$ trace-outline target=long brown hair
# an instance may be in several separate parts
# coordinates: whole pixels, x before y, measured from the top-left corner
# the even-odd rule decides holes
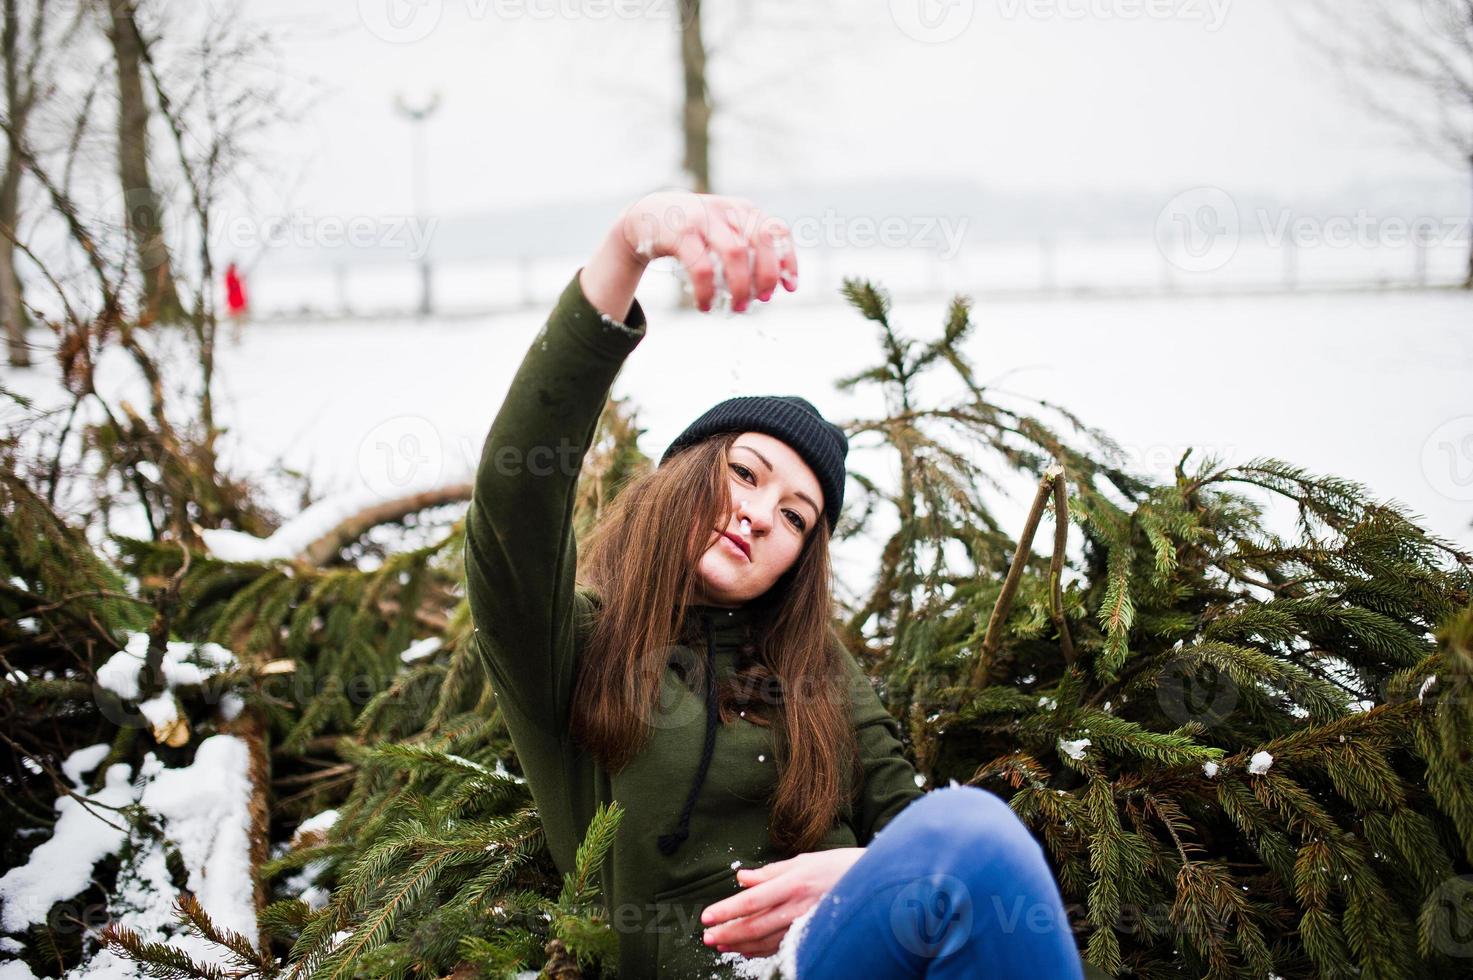
[[[730,514],[729,449],[741,433],[721,433],[672,455],[663,465],[631,480],[617,495],[581,550],[577,579],[594,591],[599,611],[584,650],[573,692],[572,731],[575,740],[612,772],[621,770],[647,743],[657,708],[661,677],[674,647],[696,643],[696,636],[680,632],[698,585],[696,568],[714,529],[726,527]],[[763,595],[751,601],[755,654],[740,660],[736,672],[718,687],[718,716],[725,725],[744,711],[748,720],[773,729],[779,780],[771,800],[770,838],[777,848],[794,854],[813,849],[835,823],[841,806],[850,799],[863,776],[838,652],[831,643],[832,601],[828,525],[821,514],[792,567]],[[688,658],[702,672],[705,657]]]

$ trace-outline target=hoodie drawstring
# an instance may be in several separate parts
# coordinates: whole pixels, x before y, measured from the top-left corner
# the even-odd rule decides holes
[[[717,726],[717,692],[715,680],[715,660],[714,633],[710,615],[702,614],[707,642],[707,665],[705,675],[705,695],[707,714],[704,744],[698,771],[682,810],[678,828],[674,832],[661,836],[657,843],[661,852],[667,856],[672,855],[689,836],[689,823],[692,810],[704,782],[714,751],[714,743]]]

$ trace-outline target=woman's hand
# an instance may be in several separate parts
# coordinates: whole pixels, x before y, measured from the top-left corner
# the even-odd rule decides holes
[[[715,946],[719,952],[735,951],[747,957],[769,956],[776,952],[791,923],[815,905],[819,900],[865,852],[865,848],[853,847],[810,852],[752,869],[738,869],[738,882],[747,890],[706,907],[702,915],[706,944]]]
[[[767,215],[745,198],[677,191],[651,193],[626,207],[594,257],[584,267],[581,279],[586,296],[603,312],[620,319],[626,314],[645,266],[656,257],[677,257],[691,282],[699,309],[709,311],[716,297],[718,272],[731,297],[734,311],[746,310],[753,296],[766,303],[780,282],[789,292],[797,290],[797,262],[790,229],[781,219]]]

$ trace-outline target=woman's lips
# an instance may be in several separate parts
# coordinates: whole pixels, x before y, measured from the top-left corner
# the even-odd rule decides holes
[[[749,562],[751,559],[744,542],[727,532],[722,532],[722,537],[726,539],[731,545],[734,548],[741,553],[742,557]]]

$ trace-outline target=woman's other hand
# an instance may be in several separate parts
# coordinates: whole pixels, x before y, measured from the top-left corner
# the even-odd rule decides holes
[[[810,852],[755,868],[737,870],[738,883],[747,890],[706,907],[702,915],[705,942],[721,952],[736,952],[748,957],[769,956],[776,952],[791,923],[815,905],[819,900],[865,852],[864,848],[854,847]]]

